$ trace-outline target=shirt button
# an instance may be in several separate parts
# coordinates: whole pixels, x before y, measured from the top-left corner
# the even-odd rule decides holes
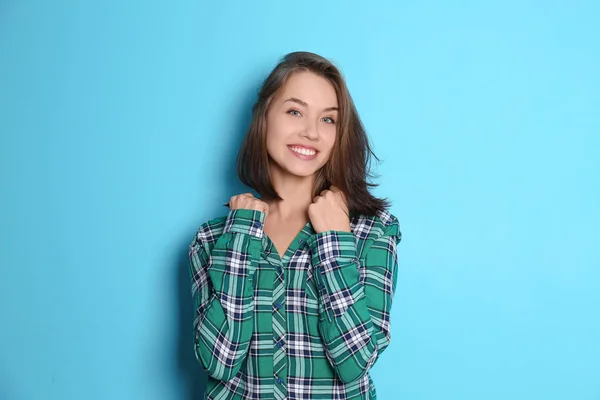
[[[304,239],[300,239],[299,241],[299,245],[300,243],[301,245],[305,243],[305,240]]]
[[[263,224],[259,221],[255,221],[253,225],[255,226],[253,227],[260,228],[262,225]]]
[[[278,303],[275,304],[275,306],[278,310],[279,309],[282,307],[282,304],[278,302]]]
[[[283,347],[282,346],[282,342],[280,341],[281,342],[277,342],[276,346],[279,348]]]
[[[276,377],[277,382],[280,384],[281,384],[283,383],[283,379],[279,377]]]

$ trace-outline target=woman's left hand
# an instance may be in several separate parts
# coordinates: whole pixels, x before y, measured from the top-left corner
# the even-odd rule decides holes
[[[351,232],[350,225],[349,213],[346,199],[343,193],[336,186],[331,186],[329,190],[323,190],[320,195],[315,197],[312,204],[308,207],[308,212],[311,223],[317,234],[329,230],[344,231]]]

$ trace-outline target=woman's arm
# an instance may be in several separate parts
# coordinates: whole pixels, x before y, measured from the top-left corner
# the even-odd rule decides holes
[[[214,243],[215,229],[208,223],[201,227],[189,247],[189,262],[194,308],[196,312],[193,325],[196,357],[203,365],[211,377],[223,381],[227,381],[235,377],[247,354],[253,330],[254,297],[252,279],[260,259],[265,213],[256,210],[238,209],[229,211],[221,236]]]
[[[398,266],[396,248],[401,236],[397,220],[394,220],[371,245],[364,258],[366,277],[361,283],[354,235],[350,232],[329,230],[312,236],[309,241],[315,273],[314,273],[322,306],[319,324],[319,328],[327,357],[341,381],[348,383],[363,377],[390,343],[390,312],[396,283]]]

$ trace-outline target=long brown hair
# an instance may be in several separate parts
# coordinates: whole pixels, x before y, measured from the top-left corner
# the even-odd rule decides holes
[[[388,199],[375,198],[368,189],[379,185],[367,180],[374,177],[369,168],[373,157],[379,161],[372,150],[366,133],[343,77],[338,68],[326,58],[310,52],[293,52],[284,56],[265,80],[259,91],[257,100],[252,109],[253,113],[249,128],[238,155],[237,164],[238,175],[242,183],[255,190],[263,200],[280,200],[281,198],[273,187],[269,177],[269,157],[266,146],[267,116],[271,102],[280,89],[282,89],[292,74],[299,71],[309,71],[323,77],[329,81],[336,91],[339,110],[337,125],[336,140],[328,161],[317,173],[313,198],[332,185],[339,187],[347,198],[350,215],[374,215],[390,206]]]

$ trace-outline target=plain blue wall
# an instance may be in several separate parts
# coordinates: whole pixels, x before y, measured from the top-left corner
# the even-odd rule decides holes
[[[381,163],[378,194],[390,197],[402,225],[399,285],[393,310],[393,342],[372,372],[381,400],[495,399],[600,400],[600,52],[599,3],[594,1],[393,1],[214,2],[103,1],[88,2],[3,0],[0,4],[0,175],[1,182],[0,299],[0,400],[107,400],[200,399],[201,373],[192,351],[192,311],[187,269],[187,246],[200,223],[225,211],[221,204],[244,188],[235,182],[234,160],[259,82],[283,54],[295,50],[311,50],[331,58],[342,68]]]

